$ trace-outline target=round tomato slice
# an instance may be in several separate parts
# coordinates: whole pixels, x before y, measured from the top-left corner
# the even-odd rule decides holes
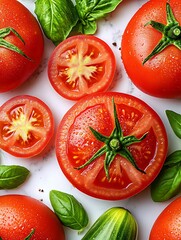
[[[48,75],[51,83],[55,90],[62,96],[68,99],[77,100],[81,98],[86,95],[96,92],[106,91],[110,86],[114,77],[116,66],[115,57],[111,49],[105,42],[98,38],[94,36],[84,35],[77,35],[69,38],[59,44],[55,49],[52,54],[49,61],[48,68]]]
[[[0,148],[9,153],[17,157],[32,157],[42,152],[49,142],[53,134],[54,130],[54,122],[52,114],[50,110],[46,104],[36,97],[25,95],[13,97],[3,104],[0,108]]]
[[[156,112],[145,103],[137,98],[126,94],[110,92],[98,93],[86,97],[77,102],[64,116],[58,128],[56,140],[56,153],[59,164],[64,174],[73,185],[83,192],[97,198],[112,200],[125,199],[130,197],[138,193],[144,189],[153,181],[160,171],[166,157],[167,151],[167,137],[164,125]]]

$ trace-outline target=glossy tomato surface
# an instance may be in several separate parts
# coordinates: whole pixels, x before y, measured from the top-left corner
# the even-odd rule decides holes
[[[54,132],[54,120],[51,112],[48,106],[44,102],[37,98],[33,96],[25,95],[21,95],[10,99],[6,102],[0,107],[0,148],[9,153],[17,157],[32,157],[42,152],[49,142]]]
[[[32,237],[27,239],[36,240],[43,240],[47,239],[52,240],[64,240],[65,238],[63,226],[53,211],[47,206],[38,200],[29,196],[13,194],[14,195],[4,195],[0,196],[0,233],[1,239],[6,240],[22,240],[29,236],[32,232]]]
[[[150,25],[146,25],[149,21],[153,20],[161,23],[165,25],[167,24],[166,7],[166,0],[163,1],[159,0],[153,0],[146,3],[137,11],[128,24],[125,30],[122,38],[121,49],[121,54],[124,65],[128,75],[135,85],[141,90],[146,93],[157,97],[170,98],[177,98],[181,97],[181,50],[174,46],[175,45],[170,45],[162,51],[153,57],[143,64],[144,59],[151,53],[158,43],[162,37],[162,33],[154,28]],[[171,0],[169,3],[173,12],[174,16],[180,25],[181,23],[181,0]]]
[[[181,196],[177,198],[166,207],[161,213],[156,220],[151,230],[149,240],[180,240],[181,238]]]
[[[28,58],[25,57],[20,54],[5,47],[4,48],[1,44],[0,51],[0,92],[5,92],[15,88],[21,84],[30,77],[33,73],[38,67],[41,61],[43,53],[44,47],[44,41],[42,32],[36,19],[30,11],[23,5],[20,2],[12,0],[0,0],[0,7],[1,17],[0,26],[0,30],[7,28],[12,28],[20,35],[24,42],[15,34],[12,31],[2,39],[9,44],[11,44],[20,49]],[[2,40],[1,38],[0,44]]]
[[[164,162],[167,152],[167,137],[163,123],[155,111],[150,108],[146,103],[130,95],[112,92],[98,93],[84,98],[76,103],[65,115],[60,123],[57,133],[56,142],[56,153],[59,164],[64,174],[71,183],[80,190],[87,194],[97,198],[112,200],[123,199],[129,198],[141,191],[149,185],[158,174]],[[81,166],[89,161],[94,155],[95,159],[82,168]],[[136,138],[141,140],[136,142]],[[98,154],[96,158],[94,154]]]
[[[102,40],[94,36],[86,35],[77,35],[69,38],[59,44],[55,49],[50,58],[48,66],[48,75],[51,83],[55,90],[62,96],[68,99],[77,100],[81,98],[86,95],[96,92],[106,91],[110,86],[113,80],[116,68],[115,57],[110,47]]]

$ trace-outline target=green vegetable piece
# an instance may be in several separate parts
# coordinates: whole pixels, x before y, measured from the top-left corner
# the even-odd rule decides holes
[[[77,230],[80,232],[82,232],[87,225],[89,220],[88,217],[88,216],[84,208],[81,203],[76,200],[75,197],[69,194],[59,191],[55,190],[51,190],[50,193],[50,201],[53,208],[56,214],[63,224],[64,225],[72,229]]]
[[[30,240],[33,235],[35,231],[34,228],[30,233],[24,240]]]
[[[92,226],[81,240],[119,240],[136,240],[137,238],[138,232],[138,228],[137,223],[134,217],[133,216],[127,209],[119,207],[114,207],[109,209],[100,216]]]
[[[116,106],[113,99],[114,113],[115,128],[109,137],[103,135],[92,128],[90,126],[90,129],[95,137],[97,139],[100,141],[105,143],[86,163],[76,168],[77,170],[81,169],[85,167],[95,160],[97,158],[104,154],[105,154],[104,167],[105,173],[108,180],[110,178],[109,173],[109,168],[112,162],[118,153],[121,157],[122,156],[128,160],[137,170],[143,173],[145,173],[143,170],[138,167],[131,153],[128,149],[127,147],[131,145],[132,144],[140,142],[146,137],[147,133],[146,133],[140,138],[139,139],[134,136],[123,136],[122,130],[118,118],[116,110]]]
[[[166,5],[167,23],[166,25],[163,24],[152,20],[146,24],[145,25],[145,26],[150,25],[155,29],[162,33],[162,38],[150,54],[144,59],[143,64],[144,64],[150,59],[162,51],[168,46],[170,45],[174,45],[176,47],[180,50],[181,50],[181,26],[180,26],[178,21],[176,20],[169,3],[167,1]]]
[[[22,166],[14,165],[9,165],[11,166],[5,165],[0,165],[0,189],[12,189],[17,187],[23,183],[27,178],[30,172],[29,170]]]
[[[97,25],[96,20],[97,20],[104,17],[109,13],[115,10],[118,5],[123,1],[121,0],[109,0],[111,1],[103,0],[91,0],[93,1],[87,0],[76,0],[76,7],[79,17],[79,21],[77,25],[77,28],[79,32],[86,34],[93,34],[95,33],[97,29]]]
[[[29,60],[31,60],[23,51],[16,46],[5,40],[4,38],[10,34],[11,33],[13,33],[15,35],[25,44],[24,40],[22,38],[15,29],[11,28],[12,27],[8,27],[6,28],[0,29],[0,47],[2,47],[6,48],[10,50],[18,53]]]
[[[35,3],[35,12],[45,34],[47,38],[51,40],[55,45],[57,45],[62,41],[67,38],[70,33],[72,29],[76,24],[78,20],[78,15],[74,6],[71,0],[36,0]]]
[[[151,196],[154,202],[162,202],[170,199],[175,196],[179,193],[181,192],[181,150],[179,150],[174,152],[168,156],[160,173],[156,179],[155,179],[151,185]]]
[[[181,139],[181,114],[179,114],[175,112],[170,110],[166,110],[166,114],[170,124],[176,136]]]

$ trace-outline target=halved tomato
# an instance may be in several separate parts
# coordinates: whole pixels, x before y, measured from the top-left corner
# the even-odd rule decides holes
[[[54,120],[51,111],[45,103],[39,99],[33,96],[23,95],[12,98],[3,104],[0,108],[0,148],[9,153],[17,157],[32,157],[40,153],[46,147],[50,140],[53,135],[54,129]]]
[[[68,99],[77,100],[81,98],[86,95],[96,92],[106,91],[110,86],[114,77],[116,66],[115,57],[110,47],[102,40],[94,36],[84,35],[77,35],[69,38],[62,42],[56,47],[51,56],[49,61],[48,68],[48,75],[51,83],[55,90],[62,96]]]
[[[158,114],[143,101],[130,95],[111,92],[93,94],[82,99],[75,104],[64,116],[58,128],[56,139],[56,153],[59,164],[64,174],[72,184],[80,190],[87,194],[97,198],[112,200],[125,199],[130,197],[138,193],[144,189],[153,181],[160,171],[167,154],[167,137],[165,128]]]

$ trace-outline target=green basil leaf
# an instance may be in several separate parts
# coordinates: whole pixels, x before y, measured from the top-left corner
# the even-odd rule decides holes
[[[78,15],[76,11],[76,9],[71,0],[36,0],[35,5],[35,13],[47,38],[48,38],[56,45],[57,45],[62,41],[67,38],[67,36],[71,33],[72,29],[76,24],[78,20]]]
[[[154,202],[162,202],[167,200],[175,196],[180,192],[181,192],[181,151],[177,151],[168,156],[168,157],[161,171],[157,177],[153,182],[151,185],[151,196]]]
[[[168,156],[164,164],[164,166],[170,166],[174,165],[178,163],[181,163],[181,150],[178,150],[174,152]]]
[[[79,20],[79,25],[82,24],[82,28],[80,27],[78,28],[83,30],[81,32],[85,34],[93,34],[96,32],[97,28],[95,20],[97,20],[104,17],[109,13],[116,9],[116,7],[123,1],[121,0],[109,0],[111,1],[103,0],[76,0],[76,8],[79,16],[80,22]],[[90,30],[90,25],[92,26],[91,31]]]
[[[70,228],[75,230],[79,230],[79,232],[83,231],[83,229],[87,226],[89,219],[88,221],[88,216],[86,212],[81,203],[76,200],[75,197],[69,194],[55,190],[51,190],[50,193],[50,201],[53,208],[56,214],[63,224],[64,225]]]
[[[23,183],[26,179],[30,172],[29,170],[22,166],[14,165],[9,165],[11,166],[5,165],[0,165],[0,189],[12,189],[17,187]]]
[[[181,114],[179,114],[175,112],[170,110],[166,110],[166,114],[170,124],[176,136],[181,139]]]
[[[86,34],[93,34],[95,33],[97,29],[97,25],[96,21],[91,21],[85,20],[85,24],[83,25],[81,21],[78,21],[78,22],[75,28],[74,27],[74,32],[76,32]]]

